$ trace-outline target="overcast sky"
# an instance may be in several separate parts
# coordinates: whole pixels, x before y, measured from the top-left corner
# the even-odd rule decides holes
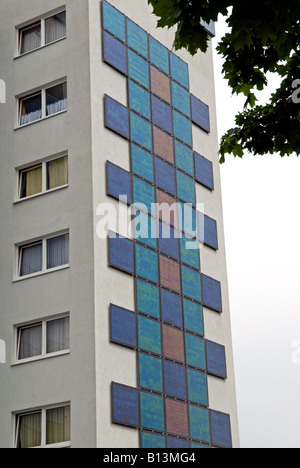
[[[234,347],[241,444],[243,448],[300,448],[300,288],[300,221],[299,217],[300,191],[300,160],[295,156],[282,158],[278,155],[257,156],[247,155],[241,160],[227,155],[227,161],[221,169],[227,255]],[[234,116],[243,106],[243,99],[231,97],[231,92],[221,74],[222,59],[215,53],[215,72],[219,136],[234,124]],[[226,29],[222,19],[218,24],[215,46]],[[273,78],[267,92],[271,91],[277,83]]]

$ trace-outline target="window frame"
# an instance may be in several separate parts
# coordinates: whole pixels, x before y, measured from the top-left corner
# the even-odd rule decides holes
[[[46,20],[57,15],[61,13],[66,12],[66,20],[67,18],[67,10],[65,5],[55,10],[39,17],[30,20],[29,22],[16,26],[17,42],[16,58],[25,56],[33,52],[41,49],[50,45],[58,42],[67,38],[67,20],[66,23],[66,34],[62,37],[53,41],[46,43]],[[21,54],[22,40],[22,32],[27,29],[40,23],[41,33],[41,44],[40,46],[29,51]]]
[[[68,111],[68,81],[66,76],[52,83],[44,85],[37,89],[31,92],[27,92],[20,95],[16,96],[17,104],[17,120],[16,129],[23,128],[36,123],[53,117],[64,113]],[[46,94],[48,90],[56,86],[62,85],[66,84],[66,96],[67,104],[66,108],[58,112],[48,115],[47,114]],[[26,123],[22,125],[21,122],[21,118],[22,104],[24,100],[37,96],[41,94],[41,109],[42,113],[41,118],[35,120],[31,122]]]
[[[71,313],[67,312],[62,314],[45,318],[27,323],[23,324],[18,324],[14,326],[15,342],[15,350],[14,361],[13,365],[19,365],[33,362],[51,358],[65,355],[70,354],[71,350],[70,339],[70,327],[69,330],[69,346],[67,349],[50,353],[47,353],[47,327],[48,323],[58,320],[69,318],[69,328],[70,326],[70,314]],[[40,355],[30,357],[23,359],[19,359],[19,355],[21,336],[21,331],[25,329],[34,327],[39,325],[43,326],[42,327],[42,354]]]
[[[71,402],[66,402],[43,407],[26,411],[18,412],[13,414],[14,420],[14,443],[13,445],[15,449],[18,447],[18,443],[20,423],[20,418],[26,416],[37,414],[41,414],[41,446],[32,447],[33,449],[48,448],[71,448],[71,440],[58,443],[50,444],[46,445],[47,431],[47,411],[55,409],[65,408],[70,407],[70,436],[71,434],[71,421],[72,417],[71,410]]]
[[[52,268],[47,269],[47,241],[61,236],[68,235],[70,241],[70,234],[69,230],[65,230],[49,235],[39,237],[34,240],[23,243],[17,244],[15,245],[16,249],[16,264],[15,277],[14,281],[19,281],[31,278],[50,273],[61,270],[66,269],[70,267],[70,243],[69,246],[69,263]],[[41,243],[42,243],[42,270],[31,274],[21,276],[22,254],[22,249],[32,246]]]
[[[16,168],[16,184],[15,199],[15,203],[21,202],[49,193],[69,187],[69,162],[68,151],[65,151],[59,154],[54,155],[36,162],[32,163],[29,165]],[[67,183],[57,187],[51,189],[47,189],[47,170],[48,164],[62,158],[67,158],[68,178]],[[42,191],[32,195],[25,197],[21,198],[22,180],[22,174],[42,166]]]

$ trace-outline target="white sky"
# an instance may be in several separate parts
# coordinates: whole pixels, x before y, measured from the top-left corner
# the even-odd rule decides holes
[[[300,160],[295,156],[282,158],[278,155],[257,156],[247,155],[241,160],[229,155],[221,169],[227,255],[233,334],[241,446],[245,448],[300,448],[300,363],[293,362],[293,354],[300,361],[300,328],[300,224],[299,213],[300,191]],[[244,98],[231,97],[231,92],[221,74],[222,59],[215,53],[215,72],[219,136],[234,125],[234,116],[243,106]],[[215,46],[225,30],[225,23],[221,20],[217,26],[217,37],[214,41]],[[276,85],[276,79],[271,79],[269,91]]]

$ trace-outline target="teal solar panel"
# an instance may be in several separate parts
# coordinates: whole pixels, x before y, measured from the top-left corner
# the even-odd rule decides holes
[[[151,213],[152,206],[155,202],[155,191],[153,186],[146,182],[136,177],[133,177],[133,200],[134,204],[138,209]]]
[[[191,298],[199,302],[201,302],[202,297],[201,288],[200,273],[197,272],[187,267],[183,266],[182,267],[182,289],[184,296]]]
[[[191,121],[186,118],[176,111],[173,111],[174,133],[175,137],[177,138],[191,147],[192,147],[192,126]]]
[[[136,245],[136,250],[135,248],[136,256],[136,274],[141,277],[147,279],[156,283],[158,283],[158,257],[157,253],[140,245]]]
[[[148,89],[149,89],[149,66],[148,62],[134,52],[128,48],[128,71],[129,77],[133,79]]]
[[[183,144],[176,140],[175,141],[175,152],[176,164],[178,168],[184,171],[189,174],[193,177],[194,175],[194,167],[193,154],[192,150]]]
[[[133,173],[138,175],[143,178],[152,183],[154,182],[154,178],[153,159],[152,154],[133,144],[132,145],[131,149],[132,171]]]
[[[211,439],[210,434],[210,430],[209,413],[207,409],[202,408],[195,406],[189,405],[190,427],[190,433],[192,438],[200,440],[204,442],[208,442],[209,443]]]
[[[177,194],[178,198],[179,198],[185,202],[193,204],[195,207],[196,203],[196,197],[195,184],[194,179],[193,179],[180,171],[177,170]]]
[[[172,82],[172,99],[173,105],[175,108],[189,117],[191,117],[191,113],[190,96],[189,92],[173,81]]]
[[[191,331],[200,335],[204,336],[204,330],[203,307],[198,304],[190,301],[185,298],[183,302],[184,312],[184,325],[187,330]]]
[[[186,354],[186,360],[188,364],[199,369],[206,370],[206,360],[205,343],[203,339],[199,337],[187,333],[185,334]]]
[[[120,39],[124,42],[126,41],[126,37],[125,16],[121,12],[105,1],[103,1],[103,22],[104,28]]]
[[[129,19],[127,19],[127,40],[129,47],[130,47],[142,55],[146,58],[148,58],[148,34],[144,30],[134,23]]]
[[[172,78],[182,85],[187,89],[189,89],[189,75],[188,64],[172,53],[170,53],[171,73]]]
[[[131,125],[131,138],[134,142],[143,147],[147,150],[152,151],[152,131],[151,124],[144,119],[140,117],[131,111],[130,115]]]
[[[181,207],[181,210],[179,210],[179,214],[181,230],[192,237],[198,237],[197,220],[197,213],[195,209],[191,205],[187,203],[183,203],[179,202]]]
[[[160,324],[157,322],[146,318],[139,315],[138,320],[138,345],[140,349],[160,355],[161,355],[161,335]]]
[[[146,118],[146,119],[150,120],[151,115],[150,106],[150,94],[143,88],[134,82],[129,79],[129,107],[139,114]]]
[[[139,377],[140,387],[151,390],[159,392],[163,392],[162,369],[162,360],[145,354],[139,353]]]
[[[193,402],[197,403],[204,406],[208,406],[208,387],[207,378],[206,374],[187,368],[188,388],[188,399]]]
[[[165,426],[164,421],[164,401],[162,397],[147,393],[141,392],[140,395],[140,406],[141,422],[141,426],[144,428],[161,431],[164,431]]]
[[[164,436],[162,436],[155,434],[150,433],[142,432],[141,437],[141,448],[151,449],[158,448],[165,448],[165,440]]]
[[[153,218],[144,213],[138,211],[136,212],[134,225],[135,229],[135,239],[155,249],[157,248],[157,236],[156,232],[157,225],[157,221]]]
[[[199,270],[200,270],[200,260],[199,247],[199,243],[197,240],[187,237],[183,234],[181,240],[180,238],[181,250],[181,261]]]
[[[137,298],[137,310],[148,315],[158,318],[160,317],[160,308],[159,289],[155,286],[140,280],[137,280],[136,286]]]
[[[167,74],[169,74],[169,54],[168,49],[161,44],[153,38],[151,37],[149,38],[150,44],[150,60],[152,64],[153,64]]]

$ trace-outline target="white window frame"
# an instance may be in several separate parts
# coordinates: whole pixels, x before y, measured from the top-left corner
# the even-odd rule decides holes
[[[67,76],[49,84],[43,86],[31,92],[27,92],[22,94],[23,95],[16,96],[17,104],[17,120],[15,129],[22,128],[32,125],[36,123],[53,117],[68,112],[68,89]],[[67,105],[66,109],[50,115],[45,115],[47,114],[46,109],[46,94],[47,90],[59,85],[64,85],[62,84],[66,84],[67,88]],[[41,100],[42,114],[41,118],[35,120],[31,122],[21,125],[21,117],[22,101],[29,98],[39,95],[41,93]]]
[[[47,241],[51,239],[65,235],[69,235],[69,241],[70,239],[70,235],[69,230],[65,230],[53,234],[34,239],[30,241],[21,243],[16,245],[16,264],[15,277],[14,281],[19,281],[58,271],[70,268],[70,263],[49,269],[47,269]],[[28,275],[20,276],[21,268],[22,253],[22,248],[28,247],[42,242],[42,270]],[[69,245],[69,260],[70,258],[70,243]]]
[[[65,313],[57,316],[53,316],[38,320],[22,324],[14,325],[15,347],[16,353],[15,353],[13,365],[19,365],[51,358],[65,355],[70,354],[70,331],[69,334],[69,348],[51,353],[47,353],[47,324],[53,321],[68,318],[70,322],[70,313]],[[42,325],[42,354],[24,359],[19,359],[19,354],[21,334],[21,330],[32,327]]]
[[[66,407],[70,407],[70,434],[71,432],[71,422],[72,418],[71,411],[71,405],[70,401],[65,403],[61,403],[48,406],[31,410],[14,413],[14,448],[17,448],[18,441],[19,429],[20,418],[23,416],[27,416],[35,414],[41,414],[41,445],[36,447],[31,447],[35,449],[46,448],[67,448],[71,447],[71,440],[59,443],[52,444],[48,445],[46,443],[46,414],[47,410],[51,410]]]
[[[28,165],[16,168],[16,178],[15,203],[21,202],[49,193],[69,187],[69,163],[68,152],[66,151],[59,154],[50,156],[50,157],[34,162]],[[68,166],[68,183],[51,189],[47,189],[47,164],[65,157],[67,158]],[[30,196],[21,198],[21,191],[22,173],[42,166],[42,191],[38,193],[34,194]]]
[[[56,43],[67,38],[67,24],[66,27],[66,35],[54,41],[50,42],[46,44],[46,29],[45,24],[46,20],[58,14],[65,12],[67,13],[66,9],[66,5],[61,7],[46,14],[31,20],[27,22],[16,27],[17,39],[17,43],[16,58],[25,56],[35,51]],[[40,22],[41,30],[41,45],[38,47],[22,54],[21,53],[21,37],[22,31]]]

